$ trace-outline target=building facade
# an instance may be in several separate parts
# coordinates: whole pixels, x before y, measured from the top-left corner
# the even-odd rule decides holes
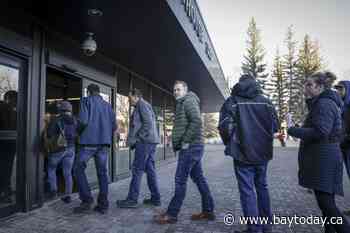
[[[144,98],[151,103],[157,116],[157,124],[162,143],[157,148],[157,161],[160,162],[175,157],[170,142],[175,103],[172,94],[172,86],[175,80],[184,80],[201,99],[201,107],[204,112],[216,112],[229,92],[218,59],[196,2],[192,0],[104,1],[63,0],[61,1],[28,1],[19,7],[13,7],[11,1],[3,5],[3,12],[0,16],[0,157],[0,180],[0,217],[6,216],[19,211],[28,211],[42,206],[45,201],[46,183],[46,168],[47,158],[41,149],[41,135],[49,116],[55,113],[55,102],[65,99],[72,103],[74,115],[79,112],[79,100],[86,94],[86,87],[92,83],[99,84],[103,98],[112,104],[117,114],[119,137],[114,139],[109,158],[109,174],[112,183],[129,176],[134,154],[125,145],[131,108],[127,96],[131,88],[139,88],[143,93]],[[88,40],[91,35],[97,46],[96,53],[91,57],[92,50],[82,50],[82,42]],[[89,182],[93,185],[97,183],[96,171],[92,160],[87,169]],[[63,188],[63,180],[58,178],[59,189]],[[59,170],[58,176],[63,177]]]

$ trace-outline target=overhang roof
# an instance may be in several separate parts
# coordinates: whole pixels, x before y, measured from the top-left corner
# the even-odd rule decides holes
[[[176,16],[167,1],[156,0],[140,1],[133,0],[121,1],[62,0],[60,1],[42,1],[40,8],[27,7],[32,13],[51,28],[77,41],[82,41],[85,37],[87,32],[93,32],[98,45],[98,52],[132,70],[170,91],[175,80],[184,80],[189,84],[189,88],[199,95],[202,103],[202,111],[207,112],[218,111],[224,99],[227,92],[220,64],[215,61],[213,67],[209,67],[199,55],[200,51],[197,51],[182,25],[186,22]],[[102,17],[92,17],[87,14],[89,8],[96,8],[104,12]]]

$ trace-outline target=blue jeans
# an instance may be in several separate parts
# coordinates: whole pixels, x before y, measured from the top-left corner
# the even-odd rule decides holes
[[[57,192],[57,179],[56,172],[58,165],[62,163],[63,173],[64,178],[65,182],[65,194],[68,195],[72,193],[73,184],[72,177],[72,169],[74,161],[75,155],[75,147],[68,147],[63,151],[49,154],[48,161],[48,180],[51,193],[52,192]]]
[[[85,172],[86,167],[89,160],[94,157],[99,187],[98,205],[103,208],[108,208],[109,203],[108,202],[108,186],[109,180],[107,171],[108,159],[108,154],[109,148],[104,146],[100,146],[96,147],[82,147],[79,152],[79,155],[77,159],[75,169],[75,173],[77,180],[79,195],[82,202],[92,203],[93,199],[88,181]]]
[[[202,202],[202,212],[214,212],[214,202],[208,185],[203,173],[201,162],[203,155],[204,150],[204,146],[200,144],[197,145],[190,145],[189,149],[184,149],[180,150],[178,157],[178,161],[177,168],[175,176],[175,194],[172,199],[169,205],[167,210],[167,214],[173,217],[177,217],[182,205],[184,199],[185,199],[187,184],[188,177],[190,176],[193,181],[197,186],[199,190],[201,196]]]
[[[157,177],[155,167],[155,162],[154,158],[156,149],[156,144],[142,143],[136,143],[135,152],[135,156],[132,167],[132,177],[130,185],[127,199],[130,200],[136,201],[138,200],[143,173],[145,172],[147,176],[147,182],[149,189],[151,193],[151,200],[156,202],[160,201],[160,194],[158,186]]]
[[[270,204],[270,200],[267,182],[267,163],[263,165],[248,165],[238,161],[234,159],[234,167],[239,190],[241,203],[243,214],[246,217],[268,217],[271,223],[272,217],[272,213]],[[248,229],[252,232],[266,232],[271,230],[271,225],[269,224],[263,226],[259,224],[248,224]]]

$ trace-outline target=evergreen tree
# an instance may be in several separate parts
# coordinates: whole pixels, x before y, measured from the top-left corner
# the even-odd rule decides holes
[[[269,88],[271,101],[275,105],[278,116],[279,122],[280,123],[279,127],[281,127],[281,123],[285,121],[285,117],[288,110],[288,80],[286,74],[283,69],[283,62],[281,57],[279,53],[279,49],[277,49],[276,55],[274,59],[272,74],[270,81],[270,85],[271,87]]]
[[[305,35],[304,40],[299,51],[297,65],[297,75],[298,77],[294,84],[297,88],[296,92],[299,100],[295,102],[299,106],[296,113],[296,121],[301,122],[304,118],[307,111],[305,103],[305,98],[303,94],[303,85],[307,77],[318,71],[323,68],[322,59],[320,55],[320,50],[319,45],[317,41],[312,41],[309,36],[310,35]]]
[[[297,114],[299,105],[298,104],[300,96],[300,83],[298,82],[297,67],[297,60],[298,62],[297,53],[297,41],[294,40],[294,35],[293,26],[291,25],[288,29],[285,41],[285,45],[287,49],[287,53],[283,57],[283,68],[285,75],[286,80],[287,78],[288,98],[288,112],[293,116],[293,120]]]
[[[252,18],[249,23],[249,26],[247,32],[248,38],[246,42],[247,44],[247,50],[244,56],[244,60],[242,64],[242,69],[243,73],[248,73],[252,75],[256,78],[262,89],[265,94],[267,94],[267,89],[266,85],[268,74],[265,72],[267,64],[264,62],[265,52],[264,48],[261,42],[260,30],[257,28],[256,23],[254,18]]]
[[[218,137],[219,135],[217,127],[218,123],[218,114],[216,113],[206,113],[204,114],[203,115],[203,119],[204,131],[203,133],[205,138],[209,138]]]

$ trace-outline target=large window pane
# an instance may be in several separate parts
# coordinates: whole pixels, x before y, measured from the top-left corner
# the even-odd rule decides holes
[[[163,109],[164,103],[164,95],[162,91],[157,88],[153,88],[152,93],[152,103],[156,118],[156,124],[157,128],[160,138],[160,144],[157,145],[156,155],[156,159],[157,161],[165,159],[164,154],[164,107]]]
[[[17,140],[17,98],[19,78],[19,70],[6,65],[0,64],[0,208],[5,206],[14,204],[16,200],[15,198],[16,188],[16,162],[17,146],[16,148]]]
[[[119,136],[116,141],[117,145],[116,146],[117,150],[116,157],[116,168],[117,175],[119,175],[128,172],[129,170],[130,157],[129,156],[129,149],[126,144],[127,137],[129,129],[129,101],[128,97],[123,95],[117,94],[116,96],[117,112],[118,134]]]
[[[173,153],[172,142],[172,131],[174,124],[174,108],[175,110],[174,104],[174,100],[173,96],[167,95],[166,100],[166,104],[164,114],[164,128],[165,130],[164,135],[165,157],[167,158],[176,156],[175,155],[174,151]]]

